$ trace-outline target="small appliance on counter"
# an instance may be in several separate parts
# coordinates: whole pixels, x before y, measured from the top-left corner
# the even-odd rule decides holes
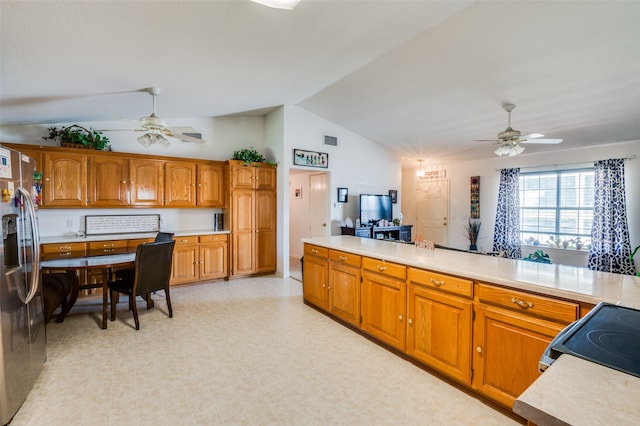
[[[539,370],[544,372],[561,354],[568,354],[611,368],[636,376],[640,378],[640,310],[602,302],[582,318],[568,326],[553,339],[540,360]]]
[[[214,213],[214,225],[213,230],[216,231],[220,231],[224,230],[224,214],[222,213]]]

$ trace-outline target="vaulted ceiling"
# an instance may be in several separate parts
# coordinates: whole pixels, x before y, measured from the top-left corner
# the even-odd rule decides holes
[[[516,103],[511,125],[524,133],[536,132],[565,141],[558,145],[528,145],[525,154],[640,139],[640,24],[640,1],[454,1],[388,0],[334,1],[304,0],[292,11],[271,9],[246,0],[220,1],[34,1],[0,1],[0,125],[135,120],[151,112],[151,99],[142,89],[151,86],[162,87],[156,112],[163,118],[211,117],[260,111],[288,103],[297,105],[395,151],[403,158],[463,159],[493,157],[494,145],[473,139],[492,139],[508,125],[504,102]]]

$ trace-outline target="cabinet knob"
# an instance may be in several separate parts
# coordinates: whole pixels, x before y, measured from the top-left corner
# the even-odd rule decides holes
[[[344,256],[339,256],[339,260],[343,262],[347,260],[348,258]]]
[[[401,315],[399,315],[399,321],[402,321],[403,320],[403,316]]]
[[[316,253],[318,253],[318,250],[316,249],[311,249],[311,252],[315,254]]]
[[[377,269],[379,272],[383,272],[386,271],[387,267],[385,266],[383,266],[377,265]]]
[[[412,319],[410,317],[408,320],[408,324],[412,325],[413,323]]]
[[[479,345],[476,349],[476,350],[478,353],[482,353],[482,349]]]

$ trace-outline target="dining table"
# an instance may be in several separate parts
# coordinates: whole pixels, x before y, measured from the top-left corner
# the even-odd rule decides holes
[[[128,252],[117,254],[86,256],[82,257],[45,260],[41,261],[41,270],[48,271],[64,270],[68,273],[72,273],[77,274],[83,271],[92,270],[101,270],[102,282],[95,284],[80,285],[78,280],[73,280],[70,297],[69,301],[65,310],[60,317],[62,320],[73,306],[77,300],[80,290],[91,288],[102,288],[102,329],[107,329],[108,286],[115,268],[132,267],[135,263],[136,252]]]

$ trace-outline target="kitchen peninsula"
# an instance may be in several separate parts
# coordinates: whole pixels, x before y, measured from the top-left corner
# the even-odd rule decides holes
[[[440,373],[474,392],[511,410],[514,402],[539,376],[538,361],[549,343],[565,326],[583,316],[599,302],[617,303],[636,308],[640,308],[640,277],[598,272],[572,266],[536,263],[441,249],[427,250],[408,245],[348,236],[333,236],[304,239],[303,293],[305,302],[325,312],[351,328],[374,339],[395,352]]]

